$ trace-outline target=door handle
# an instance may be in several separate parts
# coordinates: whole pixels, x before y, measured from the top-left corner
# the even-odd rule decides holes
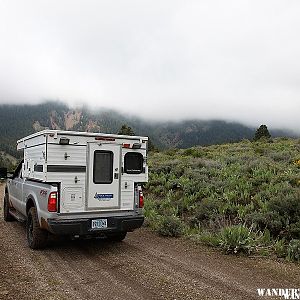
[[[114,173],[114,179],[118,179],[119,178],[119,174],[118,173]]]

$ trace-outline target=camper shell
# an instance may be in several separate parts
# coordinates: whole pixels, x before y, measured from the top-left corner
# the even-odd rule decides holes
[[[24,158],[15,173],[14,178],[8,180],[6,192],[9,196],[9,202],[10,212],[23,215],[25,219],[31,206],[35,207],[40,228],[57,234],[84,235],[103,233],[125,233],[141,226],[143,222],[143,198],[141,185],[148,181],[147,152],[148,137],[55,130],[45,130],[23,138],[17,141],[17,150],[24,150]]]

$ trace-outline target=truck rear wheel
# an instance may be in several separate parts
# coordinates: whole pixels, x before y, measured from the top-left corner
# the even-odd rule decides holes
[[[48,232],[40,228],[38,220],[36,208],[34,207],[33,207],[29,209],[26,227],[27,239],[29,247],[33,249],[40,249],[45,247],[47,243],[48,233]]]
[[[7,192],[4,197],[4,201],[3,210],[4,219],[6,222],[10,222],[15,220],[13,216],[10,214],[9,209],[9,196]]]

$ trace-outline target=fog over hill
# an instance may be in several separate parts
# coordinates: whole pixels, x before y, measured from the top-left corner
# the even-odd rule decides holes
[[[123,124],[131,126],[136,134],[149,136],[154,144],[159,148],[185,148],[197,145],[206,145],[237,141],[245,138],[252,139],[256,128],[248,127],[240,123],[228,122],[221,120],[212,120],[208,121],[198,120],[187,120],[176,122],[161,122],[147,121],[140,118],[126,115],[110,110],[102,110],[92,111],[85,107],[73,109],[62,103],[56,102],[47,102],[42,104],[30,105],[0,105],[0,123],[1,127],[0,138],[0,150],[4,151],[12,155],[17,155],[15,146],[17,139],[46,128],[55,129],[110,133],[117,133]],[[270,130],[273,136],[292,136],[294,133],[281,130]]]
[[[230,120],[254,127],[266,123],[268,127],[290,129],[299,133],[299,104],[300,92],[299,85],[300,63],[299,57],[300,45],[299,35],[300,27],[300,2],[275,0],[255,1],[228,0],[202,1],[192,0],[188,1],[168,0],[163,1],[143,0],[116,1],[100,0],[29,1],[11,0],[0,2],[0,104],[37,104],[44,99],[58,99],[72,106],[87,104],[95,109],[103,107],[123,113],[128,113],[159,122],[161,128],[170,127],[162,121],[173,121],[190,119],[203,120]],[[190,133],[194,127],[190,123],[179,126]],[[170,143],[181,140],[181,136],[170,136]]]

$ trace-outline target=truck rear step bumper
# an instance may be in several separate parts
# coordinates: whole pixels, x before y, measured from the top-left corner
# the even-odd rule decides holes
[[[59,235],[95,235],[103,233],[112,233],[132,231],[136,229],[141,227],[144,221],[144,217],[107,217],[107,224],[107,228],[95,229],[91,228],[92,219],[75,219],[71,220],[63,219],[48,219],[48,229],[53,233]]]

